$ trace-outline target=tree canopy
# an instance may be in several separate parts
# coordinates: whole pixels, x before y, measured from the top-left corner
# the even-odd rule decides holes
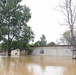
[[[0,0],[0,40],[3,41],[3,45],[5,43],[7,43],[8,47],[7,45],[8,49],[7,47],[8,51],[8,55],[10,56],[10,53],[12,46],[11,46],[13,41],[17,41],[20,46],[22,45],[20,44],[26,44],[30,41],[34,39],[34,35],[33,31],[32,31],[30,26],[27,25],[27,23],[31,17],[30,9],[24,5],[22,5],[24,6],[20,5],[20,2],[23,0]]]
[[[63,33],[63,38],[61,38],[65,40],[64,41],[68,44],[72,45],[73,41],[72,42],[72,37],[70,31],[70,30],[67,31]],[[76,42],[76,30],[74,30],[74,38]]]
[[[35,46],[43,46],[47,44],[47,42],[46,38],[44,34],[41,35],[43,36],[41,36],[39,41],[35,42]]]
[[[50,46],[54,46],[57,45],[53,42],[50,42],[46,45]]]

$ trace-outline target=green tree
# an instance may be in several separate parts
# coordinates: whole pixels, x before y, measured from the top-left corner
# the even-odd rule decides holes
[[[41,41],[36,41],[35,44],[35,46],[41,46]]]
[[[72,39],[71,41],[72,38],[70,34],[70,31],[67,31],[63,33],[63,38],[64,38],[66,43],[71,45],[72,43]]]
[[[3,43],[7,43],[8,44],[7,48],[8,46],[8,56],[12,55],[11,54],[11,45],[12,41],[16,41],[21,42],[25,40],[25,41],[29,42],[29,40],[31,40],[32,36],[31,38],[31,34],[33,37],[33,33],[31,29],[31,27],[30,29],[27,25],[27,23],[31,17],[30,9],[24,5],[25,6],[20,5],[20,2],[23,0],[0,0],[0,38],[1,36],[0,40],[3,40]],[[26,35],[29,34],[30,31],[30,36],[28,35]],[[29,38],[29,39],[25,39],[25,38]],[[25,33],[27,32],[27,34]]]
[[[72,37],[69,29],[68,31],[64,32],[63,35],[62,40],[66,42],[66,44],[72,45],[73,41],[72,42]],[[74,38],[76,41],[76,30],[74,30]]]
[[[33,52],[32,48],[31,48],[29,43],[27,43],[25,47],[25,50],[29,56],[30,54],[31,56],[32,50]]]
[[[47,44],[47,42],[46,38],[44,34],[41,35],[43,36],[41,36],[39,41],[35,42],[35,46],[43,46]]]
[[[50,42],[46,45],[50,46],[54,46],[57,45],[53,42]]]
[[[40,36],[41,45],[46,45],[47,43],[46,38],[44,34],[42,34],[41,38]]]

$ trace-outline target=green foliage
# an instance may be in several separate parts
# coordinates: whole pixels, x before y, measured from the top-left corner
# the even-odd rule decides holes
[[[73,40],[72,42],[72,37],[70,31],[67,31],[63,33],[63,36],[66,41],[68,44],[72,44]]]
[[[0,44],[0,52],[2,52],[2,44]]]
[[[41,46],[41,41],[37,41],[36,43],[35,41],[35,46]]]
[[[47,41],[46,42],[46,38],[44,34],[42,34],[41,38],[40,36],[41,45],[46,45]]]
[[[19,46],[17,46],[16,47],[20,46],[18,47],[23,48],[23,45],[28,43],[30,41],[34,39],[34,34],[30,27],[27,25],[27,23],[31,17],[30,9],[24,5],[25,6],[20,5],[20,2],[23,0],[0,0],[0,40],[3,41],[3,48],[5,48],[9,50],[13,47],[15,47],[14,45],[14,44],[17,45]],[[17,43],[18,41],[18,44]]]
[[[4,43],[2,43],[2,50],[6,50],[4,51],[8,50],[8,41]]]
[[[30,48],[30,44],[26,44],[25,48],[25,52],[26,51],[28,55],[31,55],[32,51],[33,51],[31,47]]]
[[[43,36],[41,36],[39,41],[35,42],[35,46],[43,46],[47,44],[46,38],[44,34],[41,35]]]
[[[50,46],[54,46],[57,45],[53,42],[50,42],[46,45]]]

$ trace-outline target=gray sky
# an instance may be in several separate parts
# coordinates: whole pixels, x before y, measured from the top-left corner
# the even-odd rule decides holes
[[[32,10],[30,12],[32,13],[32,17],[28,23],[29,27],[30,25],[35,34],[35,41],[39,40],[41,35],[44,34],[46,37],[47,42],[51,42],[52,41],[56,42],[56,40],[60,38],[63,33],[64,31],[65,33],[66,27],[64,25],[60,25],[59,23],[63,23],[63,14],[56,10],[58,5],[59,5],[59,1],[61,0],[23,0],[22,4],[26,4],[26,6],[27,6]]]

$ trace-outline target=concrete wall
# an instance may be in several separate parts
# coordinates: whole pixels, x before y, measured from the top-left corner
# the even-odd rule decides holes
[[[18,49],[14,50],[11,51],[11,56],[19,56],[20,54],[20,50]]]
[[[33,49],[32,55],[46,55],[59,56],[72,56],[72,47],[62,46],[52,46],[50,47],[32,47]],[[41,51],[42,51],[42,52],[41,53]]]

